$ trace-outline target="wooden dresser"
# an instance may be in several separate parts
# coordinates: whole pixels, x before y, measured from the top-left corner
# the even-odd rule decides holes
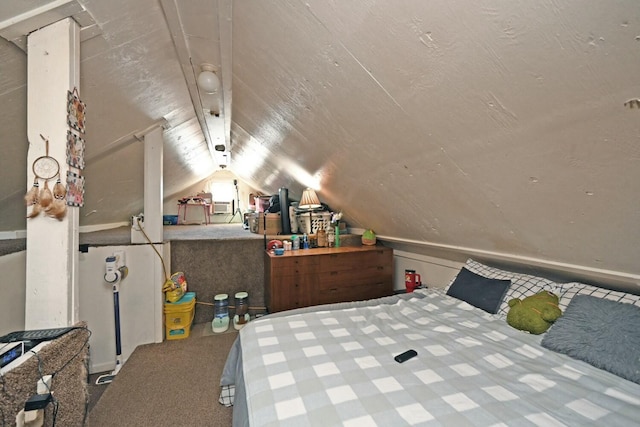
[[[393,250],[382,246],[359,246],[351,247],[303,249],[292,251],[286,251],[284,255],[275,255],[265,250],[265,301],[269,312],[275,312],[314,305],[379,298],[393,294]]]

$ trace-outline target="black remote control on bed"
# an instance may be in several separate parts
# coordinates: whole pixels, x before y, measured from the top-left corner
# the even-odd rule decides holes
[[[405,352],[398,355],[394,357],[394,360],[398,362],[398,363],[402,363],[416,356],[417,356],[417,352],[414,350],[409,350]]]

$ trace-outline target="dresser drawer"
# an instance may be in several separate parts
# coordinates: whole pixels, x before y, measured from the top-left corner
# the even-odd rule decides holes
[[[346,286],[336,287],[329,289],[322,290],[318,289],[313,298],[315,303],[320,304],[324,304],[372,299],[392,295],[392,284],[381,282],[377,282],[359,286]]]
[[[278,298],[270,298],[271,311],[274,312],[309,306],[312,302],[312,294],[316,283],[315,276],[302,276],[298,277],[292,276],[279,277],[272,282],[273,292]]]
[[[321,256],[318,268],[318,272],[335,271],[351,270],[360,268],[364,268],[388,265],[392,262],[392,252],[388,250],[384,250],[380,249],[375,251],[346,253],[340,254],[330,254]]]
[[[317,275],[290,275],[288,276],[279,276],[273,279],[273,284],[275,288],[286,288],[288,287],[296,289],[300,288],[300,289],[304,288],[311,289],[317,286]]]
[[[374,267],[362,268],[357,267],[346,271],[342,270],[318,273],[317,276],[317,288],[320,290],[329,290],[338,287],[357,287],[373,283],[381,282],[390,283],[392,279],[393,272],[390,266],[378,266]]]
[[[317,257],[304,257],[299,256],[295,257],[284,257],[280,259],[271,260],[271,270],[274,275],[278,276],[285,275],[314,274],[317,270],[319,261]]]

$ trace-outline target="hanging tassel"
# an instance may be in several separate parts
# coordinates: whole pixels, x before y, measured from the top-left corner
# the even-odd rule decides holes
[[[55,199],[64,200],[66,196],[66,188],[61,182],[60,178],[58,178],[53,188],[53,195]]]
[[[66,216],[67,208],[66,202],[63,199],[55,198],[51,204],[46,210],[46,214],[51,217],[61,220]]]
[[[34,180],[34,184],[25,197],[26,202],[28,206],[32,206],[31,212],[27,216],[29,219],[37,217],[41,211],[41,207],[39,203],[39,196],[40,192],[38,191],[39,185],[37,178]]]
[[[37,203],[39,188],[38,178],[35,178],[34,181],[32,188],[25,194],[25,202],[28,207]]]
[[[31,211],[27,216],[29,219],[37,217],[40,213],[42,209],[39,203],[38,204],[37,201],[32,205],[32,209]]]
[[[40,203],[41,207],[46,209],[52,202],[53,200],[53,195],[50,189],[49,190],[48,182],[46,179],[45,182],[44,186],[40,192],[39,201],[39,205]]]
[[[53,188],[53,201],[45,211],[48,216],[61,220],[66,216],[67,210],[66,200],[65,200],[67,191],[65,186],[61,183],[60,178],[58,178]]]

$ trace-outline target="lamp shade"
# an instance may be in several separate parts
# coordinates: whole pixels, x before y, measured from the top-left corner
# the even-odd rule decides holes
[[[202,64],[201,67],[202,70],[199,74],[197,78],[197,84],[200,89],[206,93],[211,94],[215,93],[219,90],[220,86],[220,81],[218,77],[214,71],[215,67],[209,64]]]
[[[299,208],[304,209],[317,209],[322,206],[317,195],[314,190],[310,188],[306,188],[303,193],[301,199],[299,203]]]

